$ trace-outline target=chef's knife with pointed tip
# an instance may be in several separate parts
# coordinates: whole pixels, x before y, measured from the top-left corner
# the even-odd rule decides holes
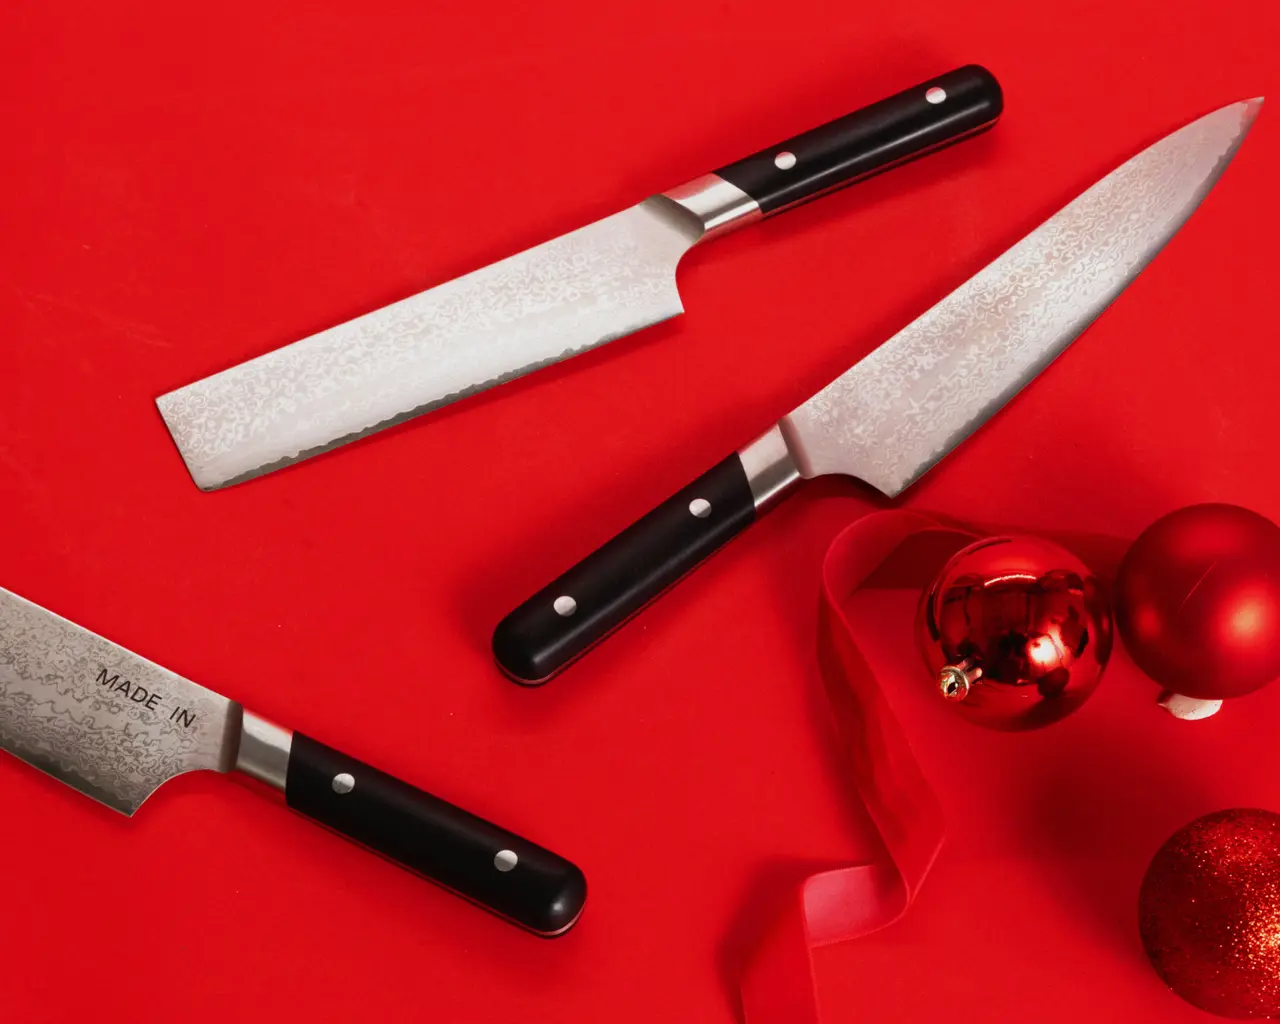
[[[942,301],[761,435],[623,532],[511,613],[496,629],[492,646],[499,665],[514,681],[531,686],[544,682],[685,575],[804,479],[835,473],[859,478],[892,498],[901,492],[971,434],[1062,352],[1129,284],[1182,226],[1232,159],[1262,104],[1257,99],[1228,105],[1165,137],[1108,175]]]
[[[675,275],[678,262],[692,246],[763,216],[769,216],[991,127],[1003,109],[1000,86],[988,71],[971,65],[943,75],[589,225],[470,274],[289,345],[160,397],[156,403],[196,484],[206,491],[240,482],[325,451],[682,313]]]
[[[244,709],[237,703],[146,660],[6,590],[0,589],[0,748],[109,807],[131,816],[159,786],[178,775],[201,769],[244,773],[282,792],[287,806],[529,931],[548,938],[568,931],[580,916],[586,897],[586,881],[578,867],[541,847],[294,731],[288,731]]]

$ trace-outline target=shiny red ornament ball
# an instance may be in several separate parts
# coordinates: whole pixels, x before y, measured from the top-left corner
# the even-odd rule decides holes
[[[1265,810],[1235,809],[1213,813],[1194,821],[1169,839],[1152,860],[1142,885],[1139,903],[1139,923],[1143,944],[1156,971],[1179,996],[1205,1011],[1232,1019],[1254,1019],[1280,1016],[1280,815]]]
[[[1032,729],[1054,722],[1079,707],[1097,687],[1112,647],[1112,620],[1107,602],[1092,572],[1076,556],[1057,545],[1033,537],[996,537],[975,542],[953,556],[920,601],[918,640],[940,695],[964,716],[979,725],[1002,730]]]
[[[1127,649],[1140,668],[1165,689],[1200,699],[1229,699],[1256,690],[1280,675],[1280,527],[1255,512],[1227,504],[1203,504],[1184,508],[1159,519],[1142,533],[1126,555],[1119,570],[1115,590],[1116,622]]]

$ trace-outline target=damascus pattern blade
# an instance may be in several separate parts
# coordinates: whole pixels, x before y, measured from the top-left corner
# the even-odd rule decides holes
[[[1055,359],[1135,278],[1175,234],[1208,193],[1234,155],[1261,107],[1261,99],[1228,105],[1163,138],[1104,178],[934,307],[779,422],[789,448],[804,477],[840,472],[863,480],[891,496],[897,495],[973,432]]]
[[[682,313],[675,277],[678,261],[703,233],[702,222],[672,200],[658,195],[624,211],[462,277],[291,344],[160,397],[156,403],[196,483],[205,491],[240,482],[347,443]]]
[[[240,733],[241,706],[142,658],[6,590],[0,589],[0,746],[27,763],[117,811],[131,816],[161,784],[185,772],[202,769],[226,772],[234,765]]]

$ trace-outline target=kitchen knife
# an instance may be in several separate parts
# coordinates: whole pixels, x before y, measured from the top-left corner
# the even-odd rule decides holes
[[[516,682],[533,686],[548,679],[685,575],[805,479],[834,473],[855,477],[894,497],[965,439],[1039,373],[1115,299],[1181,227],[1229,163],[1261,106],[1261,99],[1228,105],[1165,137],[1108,175],[946,298],[754,440],[675,495],[519,607],[497,626],[492,645],[499,666]]]
[[[675,277],[678,261],[693,245],[814,198],[991,127],[1002,110],[1001,88],[987,70],[971,66],[958,69],[510,258],[272,352],[160,397],[156,403],[196,484],[205,491],[240,482],[325,451],[682,313]]]
[[[568,931],[579,917],[587,894],[584,876],[573,864],[537,845],[307,737],[282,728],[246,710],[237,703],[146,660],[6,590],[0,589],[0,748],[113,809],[131,816],[159,786],[180,774],[199,769],[240,772],[282,792],[287,806],[529,931],[548,938]]]

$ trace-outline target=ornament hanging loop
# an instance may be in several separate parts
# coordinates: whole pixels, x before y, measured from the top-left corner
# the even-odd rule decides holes
[[[955,665],[947,665],[939,671],[938,684],[940,695],[946,700],[956,702],[966,700],[974,683],[982,677],[982,669],[976,666],[972,659],[966,659]]]

